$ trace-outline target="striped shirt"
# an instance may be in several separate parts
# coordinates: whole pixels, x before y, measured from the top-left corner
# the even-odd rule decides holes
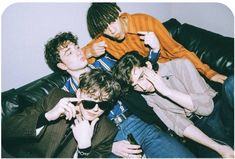
[[[86,46],[82,49],[86,53],[88,53],[88,49],[96,42],[104,41],[108,46],[106,49],[114,58],[119,59],[127,52],[134,51],[138,51],[141,55],[145,57],[148,55],[149,49],[150,48],[146,47],[137,34],[138,31],[154,32],[159,40],[161,53],[158,62],[162,63],[178,58],[186,58],[192,62],[195,66],[197,70],[203,74],[209,79],[217,73],[213,70],[207,65],[202,63],[200,59],[194,53],[187,50],[182,45],[178,43],[173,39],[165,28],[160,21],[149,15],[143,14],[133,14],[123,13],[119,19],[123,21],[124,25],[127,25],[128,30],[125,36],[125,39],[121,42],[114,41],[103,36],[100,36],[94,39]],[[89,63],[95,62],[95,58],[90,58]]]

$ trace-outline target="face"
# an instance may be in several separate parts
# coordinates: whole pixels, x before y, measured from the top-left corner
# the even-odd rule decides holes
[[[88,94],[81,92],[79,89],[77,92],[77,98],[81,101],[79,105],[81,116],[82,114],[83,118],[89,121],[92,121],[97,118],[103,114],[105,109],[109,107],[108,106],[104,104],[107,104],[107,102],[103,102],[99,100],[95,99],[94,100],[95,95],[86,95]]]
[[[70,69],[68,70],[74,71],[82,69],[86,67],[88,63],[86,58],[82,51],[79,47],[79,46],[69,41],[67,41],[64,45],[59,47],[58,49],[59,51],[59,55],[62,62],[63,63],[59,63],[64,66],[60,69],[66,70]]]
[[[104,34],[109,36],[117,40],[123,40],[125,37],[125,32],[126,34],[124,27],[124,23],[118,18],[117,17],[116,21],[113,22],[109,24],[107,28],[105,29]]]
[[[144,73],[145,68],[146,69],[150,69],[146,67],[134,67],[131,72],[131,77],[132,85],[134,88],[134,90],[141,92],[149,92],[147,93],[154,92],[155,90],[155,89],[152,83],[149,81]]]

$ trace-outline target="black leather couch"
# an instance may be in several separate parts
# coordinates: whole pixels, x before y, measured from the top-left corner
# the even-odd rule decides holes
[[[185,23],[183,24],[179,23],[176,19],[171,19],[163,23],[174,39],[181,44],[186,48],[191,51],[195,52],[200,59],[205,63],[218,72],[225,75],[232,75],[234,71],[234,38],[226,37]],[[16,89],[14,88],[8,91],[2,92],[2,122],[6,118],[10,116],[19,111],[23,110],[25,107],[33,105],[35,103],[44,96],[48,94],[52,88],[57,87],[62,87],[68,77],[67,75],[61,75],[54,73],[49,75],[41,78],[28,84]],[[221,92],[221,85],[217,83],[209,81],[205,78],[213,88],[219,92]],[[3,148],[2,157],[10,157]],[[2,143],[2,144],[4,148],[4,143]]]

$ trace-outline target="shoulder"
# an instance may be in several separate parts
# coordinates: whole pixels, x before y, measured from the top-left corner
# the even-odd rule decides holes
[[[55,88],[51,90],[45,98],[44,96],[44,101],[48,104],[46,105],[53,106],[61,99],[65,97],[74,97],[74,95],[67,92],[59,88]]]
[[[53,88],[55,89],[51,89],[53,90],[49,92],[48,96],[53,97],[59,97],[57,98],[62,97],[70,97],[74,96],[70,93],[66,91],[59,88]]]
[[[158,19],[151,15],[143,13],[136,13],[132,14],[128,14],[131,18],[136,19],[145,19],[146,21],[146,17],[148,19],[150,19],[154,20],[159,21]]]

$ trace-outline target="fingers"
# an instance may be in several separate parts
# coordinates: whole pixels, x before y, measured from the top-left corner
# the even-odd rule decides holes
[[[75,118],[76,114],[76,111],[75,106],[70,102],[76,102],[79,100],[76,98],[63,98],[61,101],[61,107],[63,110],[62,114],[66,115],[65,116],[66,121],[67,120],[72,120],[70,119]]]
[[[99,47],[107,47],[107,43],[106,45],[105,41],[103,41],[96,43],[96,46]]]

